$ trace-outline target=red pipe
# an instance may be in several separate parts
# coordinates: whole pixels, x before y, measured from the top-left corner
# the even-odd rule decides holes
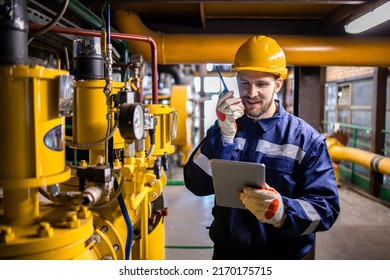
[[[129,41],[133,40],[134,41],[138,41],[147,42],[150,44],[152,56],[152,100],[153,104],[158,104],[158,86],[157,79],[158,75],[157,64],[157,47],[155,42],[153,38],[148,36],[118,33],[111,33],[111,38],[124,40]],[[101,31],[90,30],[71,28],[56,27],[52,27],[49,31],[51,32],[58,33],[78,35],[82,36],[99,37],[101,36]],[[44,26],[37,24],[29,24],[29,29],[33,30],[42,28]],[[142,104],[142,96],[140,96],[140,101]]]

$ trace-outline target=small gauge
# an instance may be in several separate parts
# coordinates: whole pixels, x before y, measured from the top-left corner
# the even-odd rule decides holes
[[[135,139],[139,140],[143,138],[144,134],[144,113],[143,108],[142,106],[138,104],[139,105],[134,106],[132,121],[133,119],[133,130],[135,138]]]
[[[144,138],[144,110],[142,104],[129,104],[127,103],[122,105],[120,109],[119,122],[119,128],[121,136],[125,139],[134,140],[140,140]]]

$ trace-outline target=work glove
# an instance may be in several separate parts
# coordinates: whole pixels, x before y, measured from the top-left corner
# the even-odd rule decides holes
[[[222,136],[222,138],[225,142],[232,143],[237,130],[237,126],[235,120],[243,116],[244,112],[244,107],[241,102],[241,98],[233,98],[234,92],[232,91],[227,91],[220,95],[217,103],[216,112],[217,117]]]
[[[264,223],[268,223],[273,225],[277,227],[280,227],[284,220],[284,214],[285,216],[283,200],[281,196],[275,189],[271,187],[267,185],[259,188],[245,187],[240,194],[240,198],[245,207],[253,214],[255,215],[257,219]]]

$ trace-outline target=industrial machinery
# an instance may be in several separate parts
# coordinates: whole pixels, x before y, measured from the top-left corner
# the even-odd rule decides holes
[[[0,259],[103,259],[108,260],[131,259],[164,259],[164,217],[166,213],[162,191],[168,182],[165,173],[168,167],[168,155],[174,153],[175,149],[171,142],[175,133],[176,112],[174,108],[154,102],[150,104],[142,104],[140,77],[142,62],[139,56],[133,56],[133,76],[124,82],[117,82],[113,80],[111,39],[108,8],[106,32],[62,30],[62,32],[74,33],[73,66],[74,78],[68,71],[28,65],[26,1],[6,1],[0,5],[3,11],[9,11],[8,15],[1,15],[0,36],[6,44],[1,44],[0,71],[0,80],[3,87],[0,114],[3,120],[0,125],[3,135],[0,141],[2,158],[0,165]],[[66,164],[65,145],[75,150],[86,150],[89,157],[72,164]],[[72,118],[72,135],[65,135],[65,118]],[[133,36],[138,40],[149,41],[141,36]],[[157,93],[155,86],[153,92],[155,102]]]

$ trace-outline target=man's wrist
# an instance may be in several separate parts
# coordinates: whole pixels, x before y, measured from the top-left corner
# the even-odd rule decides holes
[[[232,144],[234,139],[234,136],[227,136],[222,133],[221,132],[221,137],[223,142]]]
[[[277,228],[281,228],[281,227],[283,224],[286,218],[286,213],[284,209],[283,208],[282,216],[279,222],[278,222],[273,225]]]

